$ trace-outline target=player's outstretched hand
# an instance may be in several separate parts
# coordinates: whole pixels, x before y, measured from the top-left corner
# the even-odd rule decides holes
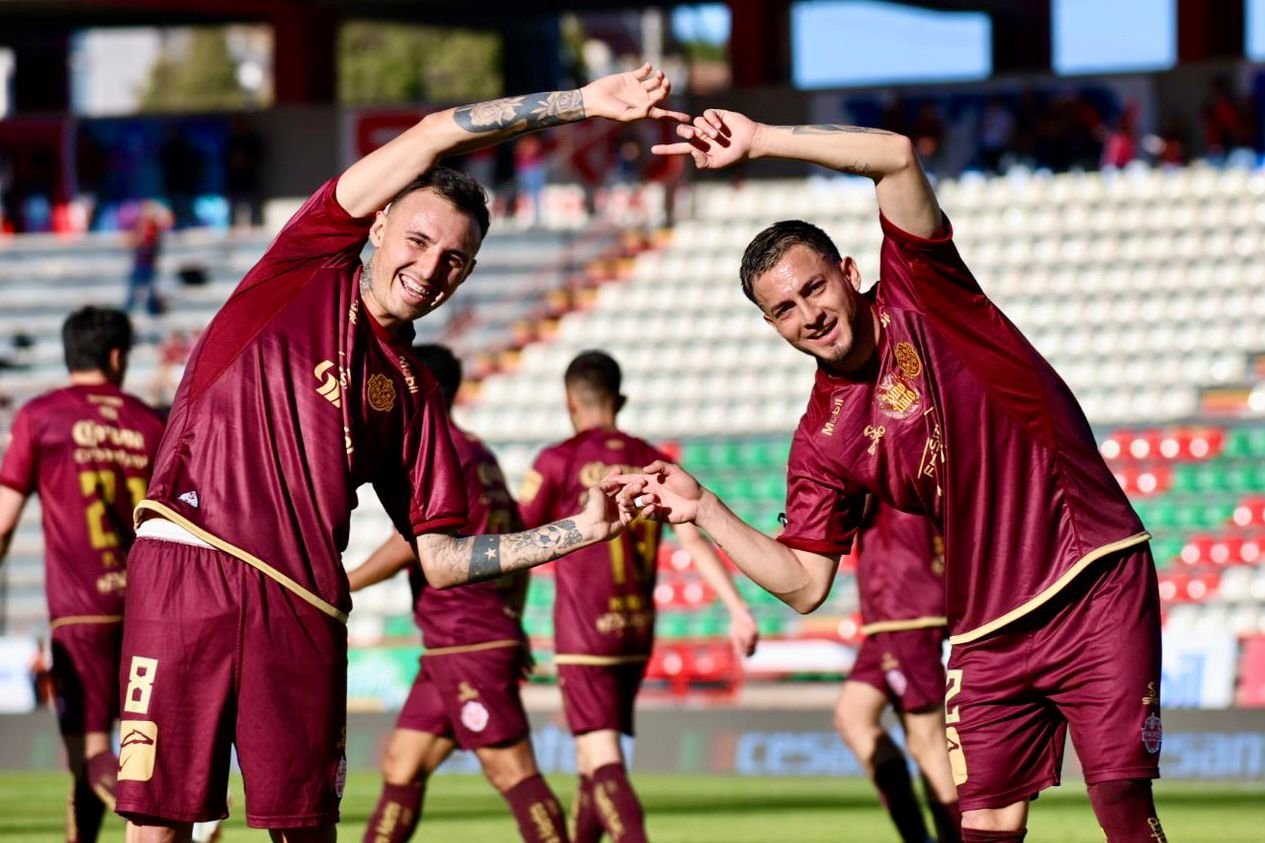
[[[602,481],[601,488],[609,494],[613,494],[625,523],[639,515],[670,523],[694,522],[698,515],[698,507],[705,491],[694,477],[677,465],[662,461],[656,461],[642,469],[642,474],[612,474]]]
[[[675,143],[654,145],[651,149],[653,154],[664,156],[690,155],[698,169],[718,169],[730,166],[749,157],[758,127],[757,123],[739,112],[715,109],[708,109],[691,124],[677,126],[677,133],[683,140]]]
[[[618,499],[617,488],[607,492],[604,484],[589,489],[584,504],[584,509],[579,517],[591,527],[593,532],[601,540],[608,540],[617,536],[636,518],[650,513],[650,507],[632,507],[632,511]]]
[[[755,652],[759,639],[758,625],[748,608],[744,607],[742,609],[731,612],[729,630],[729,638],[734,651],[740,659],[751,655]]]
[[[593,81],[581,89],[586,117],[602,117],[620,122],[628,122],[645,118],[657,119],[668,118],[687,124],[690,119],[689,115],[660,107],[671,92],[671,83],[662,70],[647,62],[636,70],[606,76]]]

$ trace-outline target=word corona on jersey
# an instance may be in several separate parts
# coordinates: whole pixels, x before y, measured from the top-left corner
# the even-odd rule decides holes
[[[85,419],[75,423],[72,428],[72,440],[78,447],[73,453],[72,458],[77,463],[112,463],[124,468],[144,470],[149,464],[144,433],[133,429],[116,427]]]
[[[586,463],[579,469],[579,479],[582,486],[587,489],[595,486],[614,469],[619,473],[639,473],[643,467],[619,464],[609,464],[599,461]]]

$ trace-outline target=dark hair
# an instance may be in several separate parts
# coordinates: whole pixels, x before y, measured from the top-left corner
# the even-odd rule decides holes
[[[133,344],[133,329],[127,314],[118,309],[87,306],[71,313],[63,323],[62,334],[65,361],[68,371],[108,371],[110,352],[116,349],[127,355]]]
[[[391,200],[392,204],[417,191],[430,190],[445,198],[459,210],[475,221],[479,228],[481,237],[485,237],[490,227],[490,215],[485,191],[475,179],[457,170],[444,166],[435,166],[420,175],[399,191]]]
[[[564,377],[564,384],[569,388],[579,388],[597,395],[618,399],[620,395],[622,376],[618,363],[608,353],[598,350],[589,350],[581,353],[575,357],[567,367]]]
[[[422,343],[413,346],[412,351],[414,355],[430,372],[435,378],[448,405],[451,406],[454,402],[463,378],[463,370],[462,363],[448,347],[440,344]]]
[[[836,263],[842,259],[839,251],[829,236],[819,227],[801,220],[778,221],[760,232],[747,246],[741,262],[740,277],[743,292],[749,300],[758,305],[753,292],[753,286],[755,279],[772,269],[794,245],[803,245],[815,251],[830,261]]]

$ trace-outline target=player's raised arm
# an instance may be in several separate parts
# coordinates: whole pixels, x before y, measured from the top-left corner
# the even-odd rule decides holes
[[[620,534],[637,513],[625,513],[617,504],[613,496],[594,488],[590,493],[584,510],[574,516],[515,533],[463,536],[440,534],[424,534],[416,538],[418,556],[428,583],[438,588],[446,588],[495,578],[557,559],[575,550],[608,540]]]
[[[661,70],[647,63],[636,70],[605,76],[577,90],[544,92],[504,98],[451,108],[430,114],[396,138],[352,165],[340,178],[336,194],[339,204],[353,216],[363,216],[379,210],[412,180],[447,156],[467,153],[529,132],[595,117],[624,122],[645,118],[670,118],[685,122],[689,116],[659,107],[671,91],[671,83]]]
[[[645,468],[645,474],[614,475],[603,480],[602,490],[615,495],[623,518],[627,519],[640,511],[673,524],[693,523],[705,530],[748,577],[800,613],[809,613],[821,604],[829,593],[839,562],[839,555],[824,555],[786,546],[744,522],[715,494],[702,486],[680,466],[657,461]]]
[[[740,657],[753,655],[759,639],[757,624],[746,603],[738,592],[724,564],[714,551],[712,545],[695,524],[679,523],[674,525],[677,538],[682,548],[690,557],[699,575],[718,596],[730,617],[730,640],[736,654]]]
[[[878,129],[834,124],[782,126],[759,123],[738,112],[710,108],[690,124],[676,128],[682,142],[655,145],[651,151],[659,155],[690,155],[699,169],[720,169],[748,159],[775,158],[805,161],[846,173],[868,177],[875,182],[880,210],[898,227],[919,237],[932,237],[942,232],[942,215],[935,196],[908,137]]]
[[[395,533],[373,552],[367,560],[356,568],[348,572],[349,589],[354,592],[388,579],[416,560],[413,548],[400,534]]]

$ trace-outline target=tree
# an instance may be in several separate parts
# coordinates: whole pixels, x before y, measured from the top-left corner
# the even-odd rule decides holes
[[[477,31],[358,21],[344,24],[340,33],[338,52],[339,100],[345,104],[366,105],[398,104],[423,101],[445,103],[483,100],[502,96],[501,47],[498,35]]]
[[[199,27],[165,38],[162,50],[151,68],[149,77],[139,96],[141,109],[151,111],[204,111],[240,109],[249,103],[249,93],[238,81],[236,63],[229,50],[225,29],[219,28]]]

